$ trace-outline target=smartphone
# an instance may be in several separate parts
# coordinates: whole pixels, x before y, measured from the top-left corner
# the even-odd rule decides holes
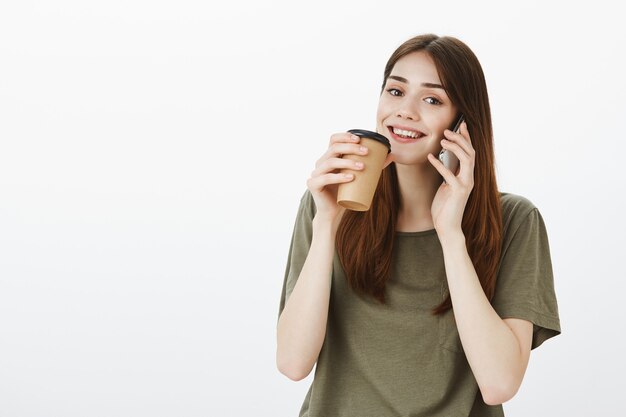
[[[459,160],[453,152],[445,149],[442,149],[439,154],[438,159],[454,174],[456,174],[456,171],[459,165]],[[459,132],[461,123],[464,121],[464,116],[460,115],[453,125],[450,130],[454,132]]]

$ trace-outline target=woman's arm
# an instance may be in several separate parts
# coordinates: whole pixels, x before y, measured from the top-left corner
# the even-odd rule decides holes
[[[517,392],[521,384],[528,364],[531,347],[533,326],[531,322],[519,319],[501,319],[485,295],[467,250],[464,235],[460,233],[441,240],[448,285],[453,306],[454,316],[461,341],[469,364],[478,383],[484,402],[490,405],[501,404],[511,399]]]
[[[491,405],[501,404],[512,398],[520,387],[528,363],[532,340],[533,323],[523,320],[510,319],[506,322],[498,315],[485,295],[467,249],[465,237],[462,228],[463,213],[474,184],[475,151],[472,145],[467,125],[463,122],[458,134],[447,129],[444,133],[447,140],[442,141],[442,147],[449,149],[460,159],[460,170],[456,176],[430,153],[428,158],[431,163],[445,179],[447,183],[441,185],[433,200],[431,211],[443,251],[445,267],[454,316],[461,341],[469,364],[477,381],[485,403]]]
[[[298,381],[308,376],[317,360],[324,341],[327,323],[332,274],[332,265],[335,247],[335,238],[337,230],[337,222],[325,221],[316,216],[313,220],[312,225],[313,234],[310,248],[301,272],[292,292],[285,305],[278,322],[277,339],[277,355],[276,360],[279,371],[294,381]]]
[[[280,372],[294,380],[301,380],[309,374],[317,360],[323,344],[326,332],[332,276],[332,267],[335,250],[335,240],[338,226],[346,209],[337,204],[337,191],[340,184],[354,180],[354,174],[341,173],[341,169],[361,170],[365,168],[364,163],[343,157],[347,155],[368,155],[368,148],[360,144],[360,137],[347,132],[332,134],[327,150],[316,163],[316,167],[307,181],[307,185],[315,204],[315,215],[311,223],[311,243],[305,260],[293,290],[286,302],[279,319],[277,333],[277,366]],[[383,169],[393,161],[393,156],[389,154],[384,162]]]

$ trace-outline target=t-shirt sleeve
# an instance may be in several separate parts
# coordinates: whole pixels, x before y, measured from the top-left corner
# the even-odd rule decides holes
[[[527,320],[533,323],[532,350],[541,345],[544,341],[561,333],[557,301],[555,291],[549,244],[546,228],[542,217],[538,209],[534,206],[517,221],[511,221],[510,233],[505,233],[504,247],[497,279],[495,293],[492,304],[496,312],[503,318],[517,318]]]
[[[315,214],[315,206],[313,198],[309,190],[306,190],[301,199],[292,235],[287,261],[280,301],[279,312],[278,316],[279,318],[289,297],[291,294],[302,269],[310,248],[312,239],[312,221]]]

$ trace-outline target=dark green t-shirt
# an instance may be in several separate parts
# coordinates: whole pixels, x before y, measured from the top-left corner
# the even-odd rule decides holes
[[[436,229],[419,232],[396,232],[393,252],[392,275],[387,285],[387,305],[382,305],[372,298],[360,297],[350,288],[336,252],[334,258],[328,320],[325,339],[316,364],[314,379],[302,405],[299,417],[411,417],[460,416],[485,417],[504,416],[502,405],[490,406],[485,404],[465,355],[451,309],[441,316],[433,316],[430,311],[447,297],[448,289],[442,250]],[[532,348],[536,348],[549,338],[561,333],[546,227],[538,210],[527,198],[508,193],[500,193],[504,228],[503,249],[492,306],[502,319],[512,317],[528,320],[534,324]],[[308,189],[302,197],[293,233],[280,302],[279,317],[297,281],[310,247],[315,204]]]

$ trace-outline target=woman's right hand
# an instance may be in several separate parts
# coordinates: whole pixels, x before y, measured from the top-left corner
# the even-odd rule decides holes
[[[360,144],[360,137],[347,132],[343,132],[331,135],[328,149],[316,163],[315,168],[307,182],[307,187],[313,196],[316,206],[316,216],[332,222],[338,222],[346,209],[337,204],[337,191],[340,184],[355,180],[352,174],[341,174],[340,169],[348,169],[358,171],[363,170],[363,165],[342,156],[351,154],[358,155],[367,155],[368,149]]]

